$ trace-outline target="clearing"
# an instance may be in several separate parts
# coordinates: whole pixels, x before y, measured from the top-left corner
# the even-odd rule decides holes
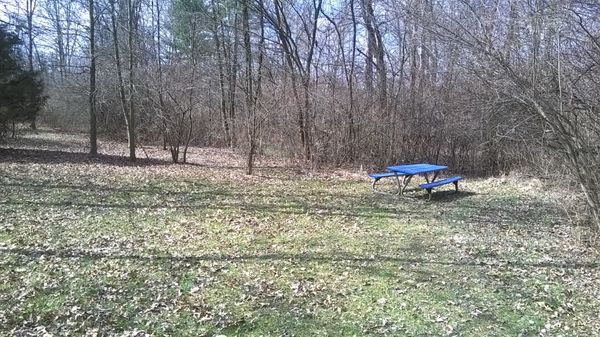
[[[547,191],[534,181],[515,183],[516,179],[466,179],[457,195],[437,192],[430,203],[421,198],[399,198],[372,194],[365,172],[341,172],[308,175],[272,161],[259,162],[256,176],[245,177],[242,158],[227,150],[191,148],[191,165],[174,165],[167,163],[168,154],[155,148],[146,150],[154,160],[141,160],[134,167],[118,156],[126,153],[125,145],[100,142],[100,150],[110,148],[112,152],[90,161],[85,154],[86,136],[43,131],[28,133],[0,148],[0,336],[115,335],[121,336],[284,335],[288,336],[439,335],[484,336],[600,336],[600,274],[598,244],[582,239],[590,236],[584,228],[569,226],[556,191]]]

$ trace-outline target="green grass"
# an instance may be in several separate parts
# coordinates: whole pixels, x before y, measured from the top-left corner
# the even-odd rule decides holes
[[[600,334],[600,279],[597,250],[578,241],[554,199],[528,193],[512,183],[467,179],[464,192],[455,195],[441,192],[430,203],[421,198],[397,198],[371,194],[367,180],[299,176],[286,169],[257,169],[261,177],[245,178],[242,169],[210,168],[187,166],[114,166],[95,163],[44,163],[33,159],[23,162],[0,161],[0,335],[7,335],[133,335],[136,331],[158,336],[238,336],[341,336],[388,335],[430,336],[435,335],[484,336],[591,336]]]

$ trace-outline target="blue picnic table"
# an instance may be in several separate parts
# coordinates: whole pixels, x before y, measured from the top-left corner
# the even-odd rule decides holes
[[[431,193],[433,188],[447,184],[453,183],[457,192],[458,190],[458,181],[463,178],[460,176],[455,176],[435,181],[441,171],[448,169],[448,167],[443,165],[437,165],[425,163],[421,163],[419,164],[409,164],[388,166],[386,172],[376,173],[369,173],[369,177],[373,179],[372,190],[377,193],[388,194],[390,193],[380,191],[376,189],[376,185],[379,180],[389,177],[393,177],[396,179],[398,188],[395,194],[398,195],[403,195],[406,188],[414,175],[423,175],[427,183],[420,184],[419,187],[427,191],[429,199],[431,198]],[[400,177],[404,177],[401,182]]]
[[[418,175],[423,175],[428,184],[430,183],[434,183],[440,172],[449,168],[447,166],[430,164],[426,163],[420,163],[418,164],[411,164],[388,166],[386,169],[396,175],[399,186],[398,187],[399,194],[402,195],[410,182],[413,176]],[[397,177],[403,176],[402,184]],[[432,174],[431,180],[429,175]]]

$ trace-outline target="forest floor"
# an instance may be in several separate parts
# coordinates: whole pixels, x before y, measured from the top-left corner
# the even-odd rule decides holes
[[[404,335],[409,336],[455,335],[468,336],[600,336],[600,246],[585,228],[570,225],[562,206],[569,194],[553,190],[538,181],[513,178],[465,179],[458,194],[439,192],[427,203],[419,191],[412,199],[372,194],[365,172],[337,171],[309,174],[274,161],[260,161],[255,177],[244,176],[243,158],[228,150],[191,148],[190,165],[170,165],[166,151],[146,148],[149,157],[132,166],[122,157],[127,151],[123,144],[100,142],[101,157],[92,160],[86,157],[86,136],[41,130],[26,133],[0,147],[0,336],[203,336],[322,336]]]

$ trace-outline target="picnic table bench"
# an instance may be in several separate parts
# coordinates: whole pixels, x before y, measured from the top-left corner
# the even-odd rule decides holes
[[[388,172],[376,173],[370,173],[369,176],[373,179],[372,188],[375,193],[385,193],[377,190],[375,186],[377,182],[383,178],[392,177],[396,178],[398,186],[398,190],[395,194],[404,195],[405,190],[414,175],[423,175],[426,181],[427,182],[418,186],[428,192],[428,200],[430,200],[433,188],[447,184],[454,183],[456,192],[458,189],[458,181],[463,178],[460,176],[455,176],[436,181],[436,179],[441,171],[448,169],[447,166],[422,163],[420,164],[396,165],[387,167]],[[403,177],[402,182],[401,183],[399,177]],[[433,174],[430,180],[429,174]]]
[[[428,200],[431,200],[432,190],[435,186],[436,187],[451,183],[454,183],[455,188],[455,192],[458,192],[458,181],[462,179],[462,177],[460,176],[453,176],[455,177],[446,178],[441,180],[429,182],[430,183],[420,184],[419,186],[427,191],[428,195]]]

